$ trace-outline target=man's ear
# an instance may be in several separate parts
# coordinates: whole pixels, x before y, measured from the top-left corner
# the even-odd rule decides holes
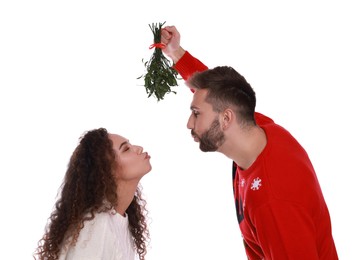
[[[224,130],[228,129],[230,125],[234,122],[235,118],[235,114],[233,110],[231,109],[227,109],[223,112],[222,117],[222,126],[223,130]]]

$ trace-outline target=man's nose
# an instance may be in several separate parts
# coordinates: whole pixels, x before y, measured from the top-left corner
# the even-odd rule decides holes
[[[187,128],[189,129],[193,129],[194,128],[194,124],[192,119],[192,115],[191,115],[188,120],[187,123]]]

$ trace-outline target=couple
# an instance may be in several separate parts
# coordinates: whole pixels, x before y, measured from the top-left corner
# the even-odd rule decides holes
[[[233,187],[238,221],[241,231],[248,259],[338,259],[332,234],[330,216],[313,167],[306,152],[291,134],[268,117],[255,111],[256,100],[254,91],[246,80],[232,68],[226,66],[209,69],[201,62],[180,46],[180,34],[174,26],[168,26],[162,29],[162,41],[165,45],[163,52],[173,60],[174,66],[193,93],[190,116],[187,124],[192,136],[204,152],[216,151],[224,154],[233,161]],[[101,128],[87,132],[81,139],[70,160],[63,184],[60,198],[57,202],[44,235],[35,253],[36,259],[112,259],[131,260],[138,256],[141,260],[145,259],[149,234],[145,220],[146,216],[145,202],[141,197],[140,179],[151,170],[150,157],[140,146],[133,145],[125,138],[119,135],[108,133],[106,129]]]

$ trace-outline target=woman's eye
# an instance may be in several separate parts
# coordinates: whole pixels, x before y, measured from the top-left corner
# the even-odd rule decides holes
[[[120,150],[120,151],[125,152],[129,150],[131,148],[128,146],[123,146],[125,147],[121,147]]]

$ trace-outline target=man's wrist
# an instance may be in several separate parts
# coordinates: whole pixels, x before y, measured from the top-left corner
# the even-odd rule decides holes
[[[179,49],[170,54],[172,55],[168,56],[172,59],[174,64],[178,62],[182,57],[185,53],[185,51],[182,47],[179,47]]]

